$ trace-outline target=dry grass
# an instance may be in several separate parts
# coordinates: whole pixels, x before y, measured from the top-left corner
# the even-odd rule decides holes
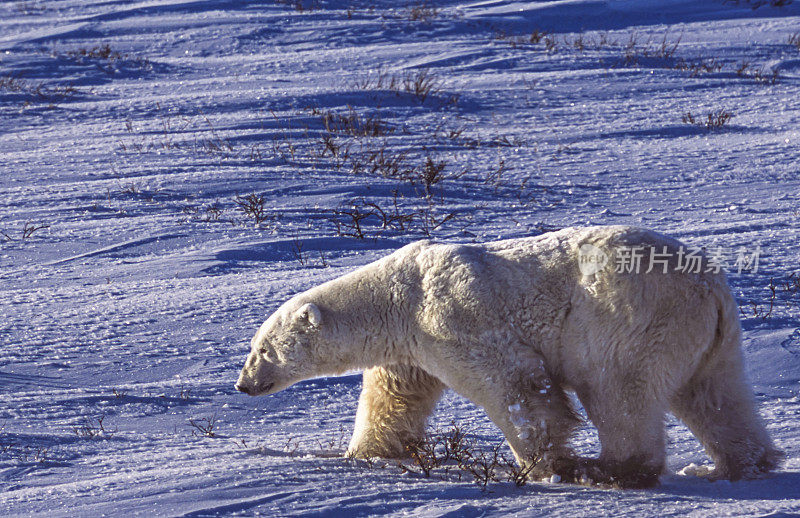
[[[397,94],[410,94],[423,103],[432,95],[440,93],[443,87],[443,82],[439,75],[426,68],[415,69],[401,74],[387,72],[382,70],[376,73],[356,78],[351,85],[358,90],[391,91]]]
[[[654,43],[650,38],[643,44],[639,44],[637,35],[634,33],[630,37],[623,50],[624,52],[622,62],[625,66],[637,65],[642,58],[655,58],[665,60],[671,59],[675,55],[681,40],[681,36],[674,41],[668,41],[668,33],[664,34],[660,42]]]
[[[376,113],[360,111],[348,105],[346,112],[339,112],[312,107],[304,110],[320,120],[321,129],[303,128],[284,132],[284,136],[275,147],[284,151],[282,157],[293,165],[313,168],[328,167],[357,176],[376,176],[412,185],[415,195],[405,200],[395,193],[394,201],[355,199],[332,211],[328,219],[334,224],[336,234],[361,239],[376,237],[384,233],[421,233],[427,236],[455,218],[455,212],[440,213],[433,191],[442,182],[459,178],[466,171],[454,171],[447,158],[429,151],[422,145],[422,151],[413,153],[408,150],[420,147],[418,138],[399,133]],[[258,212],[258,200],[239,198],[237,204],[251,217]],[[365,82],[362,86],[367,87],[392,83],[384,73]],[[297,250],[296,256],[301,264],[310,264],[304,250]],[[437,128],[429,137],[421,136],[435,141],[439,137]],[[420,88],[425,89],[427,75],[419,78]],[[458,138],[460,131],[449,134],[453,138]],[[395,78],[394,85],[401,85]]]
[[[19,238],[23,240],[27,239],[32,238],[35,233],[41,230],[50,228],[50,224],[35,224],[30,222],[26,222],[20,232]],[[14,236],[4,231],[0,231],[0,232],[7,241],[12,241],[17,239]]]
[[[15,1],[14,6],[15,11],[25,15],[39,14],[47,9],[43,4],[43,2],[37,1]]]
[[[354,160],[352,171],[355,174],[359,174],[363,169],[374,175],[379,175],[386,178],[402,178],[405,171],[405,164],[408,153],[404,151],[395,151],[389,148],[385,140],[379,147],[372,149],[367,149],[365,153],[365,159],[363,163],[359,160]]]
[[[304,249],[304,243],[300,239],[298,234],[295,234],[292,239],[292,247],[291,251],[294,257],[301,266],[312,266],[312,257],[310,253]],[[324,268],[328,268],[328,263],[324,253],[320,250],[318,251],[319,261],[319,267]]]
[[[765,288],[767,292],[765,303],[751,301],[741,306],[740,310],[742,317],[754,317],[765,321],[771,318],[775,309],[780,306],[784,306],[794,313],[800,306],[800,273],[796,272],[792,272],[781,280],[776,281],[772,277]]]
[[[314,114],[319,115],[326,131],[331,134],[348,135],[354,137],[371,137],[384,136],[393,133],[394,130],[377,114],[371,114],[363,115],[358,113],[352,106],[348,106],[346,112],[342,114],[336,113],[332,111],[323,111]]]
[[[254,145],[246,149],[236,149],[230,141],[221,135],[208,117],[202,114],[196,117],[174,116],[157,104],[157,107],[162,113],[150,127],[138,128],[130,118],[125,121],[125,130],[128,136],[118,141],[118,152],[122,154],[144,154],[152,152],[173,151],[191,152],[221,159],[229,159],[240,158],[251,161],[260,161],[264,158],[262,149]]]
[[[431,197],[421,203],[402,200],[396,191],[391,205],[387,204],[381,205],[375,201],[362,198],[352,200],[338,209],[332,210],[332,215],[329,219],[333,224],[338,236],[354,237],[358,239],[377,238],[388,232],[393,233],[419,232],[429,237],[443,225],[456,217],[456,211],[440,213]]]
[[[53,453],[49,446],[42,446],[36,447],[27,445],[21,446],[15,443],[10,443],[0,442],[0,459],[14,461],[22,465],[39,464],[43,464],[50,461]]]
[[[682,122],[703,128],[709,130],[719,129],[723,127],[732,119],[733,115],[732,113],[724,109],[720,109],[709,113],[704,117],[697,117],[690,112],[686,112],[682,117]]]
[[[785,280],[781,284],[782,288],[788,293],[791,294],[796,295],[800,294],[800,273],[796,272],[791,272]]]
[[[789,45],[793,46],[798,50],[800,50],[800,32],[797,32],[790,36],[787,42]]]
[[[766,305],[751,301],[744,305],[745,304],[740,305],[740,313],[743,318],[751,317],[755,317],[765,321],[771,318],[774,309],[776,305],[779,286],[774,283],[774,279],[770,279],[767,289],[770,293]]]
[[[144,69],[148,69],[152,68],[152,64],[149,59],[114,50],[107,44],[95,46],[90,48],[81,48],[64,52],[63,56],[76,60],[84,60],[88,59],[96,61],[105,61],[113,63],[123,61],[133,64]],[[54,56],[59,56],[59,54],[54,52]]]
[[[413,5],[406,11],[405,16],[408,20],[418,22],[429,23],[439,16],[441,9],[426,1]]]
[[[493,35],[493,39],[504,42],[514,48],[535,48],[541,44],[547,53],[553,53],[557,51],[558,47],[556,36],[547,32],[536,29],[528,35],[511,35],[502,30],[496,31]]]
[[[265,206],[266,198],[262,195],[256,193],[252,193],[247,195],[234,197],[233,201],[241,212],[247,217],[253,220],[257,226],[270,219]]]
[[[298,13],[315,11],[321,8],[320,3],[316,0],[275,0],[275,4],[282,5],[289,7],[293,9]]]
[[[427,478],[440,478],[444,480],[471,480],[483,490],[488,490],[490,484],[504,481],[511,482],[520,488],[530,480],[534,473],[535,462],[528,463],[525,467],[520,467],[513,458],[503,453],[504,443],[495,444],[488,447],[481,446],[469,437],[463,428],[453,423],[450,429],[429,434],[419,443],[409,446],[410,463],[399,463],[398,467],[403,471]]]
[[[549,35],[546,31],[542,31],[535,29],[528,38],[528,42],[534,45],[540,43],[543,39]]]
[[[192,434],[194,436],[198,436],[212,438],[216,437],[216,415],[198,419],[188,419],[188,426],[193,427]]]
[[[97,418],[84,418],[79,426],[73,427],[73,431],[78,437],[85,438],[110,438],[116,431],[116,429],[112,430],[107,429],[104,424],[105,415]]]
[[[637,33],[632,33],[626,41],[612,39],[605,33],[601,33],[595,36],[591,36],[581,33],[572,36],[566,35],[559,40],[556,35],[537,29],[526,35],[510,35],[502,31],[494,32],[493,39],[503,41],[515,48],[525,48],[536,49],[542,47],[544,51],[550,54],[557,52],[561,49],[573,50],[582,53],[591,50],[621,52],[622,56],[618,63],[623,66],[635,66],[644,58],[670,60],[675,56],[681,41],[681,37],[671,38],[668,32],[659,37],[650,36],[643,42]]]
[[[441,88],[441,82],[438,76],[427,69],[420,69],[415,71],[409,72],[403,77],[403,87],[405,91],[412,94],[424,104],[429,95],[438,93]]]
[[[776,7],[778,8],[787,6],[793,3],[793,0],[744,0],[744,3],[750,6],[754,10],[764,6]],[[740,0],[729,0],[730,2],[738,4],[740,3]]]
[[[365,240],[366,236],[364,227],[366,219],[376,215],[367,202],[362,200],[361,203],[353,203],[346,207],[334,210],[331,220],[336,228],[336,232],[338,236],[347,236]]]
[[[678,60],[674,67],[677,70],[688,72],[691,77],[696,77],[702,74],[720,72],[724,65],[714,58],[706,60],[702,59],[693,61],[687,61],[683,59]]]
[[[42,101],[53,101],[65,99],[73,96],[80,92],[78,89],[72,86],[48,86],[44,82],[34,83],[12,76],[2,76],[0,79],[0,91],[12,92],[30,96]]]
[[[768,69],[764,66],[760,67],[753,66],[749,61],[743,61],[736,67],[736,74],[740,77],[750,79],[765,85],[774,85],[780,78],[780,74],[777,68]]]

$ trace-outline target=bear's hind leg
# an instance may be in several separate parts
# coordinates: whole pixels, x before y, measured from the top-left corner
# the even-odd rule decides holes
[[[685,423],[703,445],[715,464],[711,477],[715,479],[723,478],[733,480],[755,477],[776,468],[780,463],[783,454],[774,447],[757,412],[752,391],[745,381],[740,353],[736,351],[730,351],[726,354],[719,353],[710,364],[704,366],[671,400],[671,409],[675,416]]]
[[[571,401],[560,385],[548,376],[540,377],[527,373],[519,384],[508,392],[506,402],[507,418],[511,425],[511,430],[502,429],[519,463],[526,466],[533,464],[530,475],[533,479],[542,479],[558,473],[564,479],[564,474],[575,466],[576,458],[569,444],[569,439],[580,422]],[[506,416],[498,418],[489,411],[489,416],[498,426]]]
[[[615,382],[592,394],[578,394],[590,419],[597,429],[601,445],[600,459],[585,459],[576,476],[578,482],[584,476],[592,482],[623,488],[645,488],[657,485],[665,464],[665,438],[664,427],[665,405],[650,393],[646,383],[638,383],[632,378]]]
[[[436,378],[419,368],[407,365],[390,365],[376,367],[366,370],[363,377],[363,385],[356,416],[355,430],[346,454],[351,457],[375,457],[398,458],[408,456],[408,447],[424,439],[427,419],[444,389],[444,385]]]

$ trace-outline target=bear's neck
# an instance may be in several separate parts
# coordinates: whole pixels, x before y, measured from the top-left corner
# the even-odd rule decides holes
[[[313,299],[319,300],[331,313],[331,317],[336,324],[334,340],[339,354],[334,360],[338,367],[346,370],[370,368],[379,365],[412,363],[411,344],[416,339],[415,310],[419,303],[417,291],[408,288],[413,285],[417,272],[381,266],[381,260],[349,274],[313,289]]]

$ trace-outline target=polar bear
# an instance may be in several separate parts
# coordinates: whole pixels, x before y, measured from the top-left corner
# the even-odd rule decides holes
[[[648,230],[623,226],[568,228],[538,236],[477,245],[416,242],[362,268],[292,297],[264,322],[257,333],[235,389],[251,395],[272,394],[311,377],[365,368],[354,432],[347,455],[399,457],[424,436],[427,417],[446,386],[481,406],[503,433],[519,463],[531,467],[537,476],[559,475],[564,481],[590,480],[619,487],[648,487],[656,484],[665,464],[665,412],[670,411],[688,426],[715,462],[714,478],[751,478],[777,467],[782,455],[773,445],[756,410],[753,393],[745,379],[737,307],[723,275],[707,258],[687,269],[691,255],[680,242]],[[574,392],[597,429],[602,448],[599,459],[578,458],[569,447],[569,438],[580,422],[567,392]]]

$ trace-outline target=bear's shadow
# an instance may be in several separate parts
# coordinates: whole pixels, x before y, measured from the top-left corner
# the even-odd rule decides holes
[[[800,472],[777,472],[762,479],[734,482],[724,481],[716,481],[712,482],[698,477],[670,476],[662,477],[661,485],[649,491],[655,494],[662,494],[671,498],[678,497],[703,497],[715,500],[726,499],[749,500],[784,500],[788,497],[797,497],[800,486]]]

